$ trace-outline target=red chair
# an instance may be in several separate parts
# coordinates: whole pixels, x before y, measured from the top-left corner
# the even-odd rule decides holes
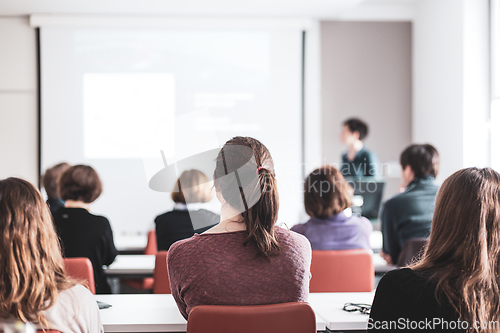
[[[135,289],[142,290],[152,290],[154,283],[154,278],[145,278],[143,279],[125,279],[121,282]],[[158,252],[157,249],[157,245],[156,234],[155,230],[151,230],[148,234],[147,244],[144,251],[144,255],[154,255]]]
[[[313,250],[312,255],[311,271],[312,277],[310,281],[309,292],[368,292],[374,290],[374,266],[372,260],[372,252],[364,249],[357,249],[355,250],[341,250],[335,251]]]
[[[95,289],[95,285],[93,269],[90,259],[86,258],[64,258],[65,271],[68,276],[73,278],[77,280],[85,281],[89,290],[94,294],[96,293]]]
[[[154,274],[153,280],[154,278],[153,293],[156,294],[171,294],[171,291],[169,283],[169,277],[167,267],[167,251],[161,251],[156,254]]]
[[[190,312],[187,325],[187,333],[257,333],[316,333],[316,321],[314,312],[308,304],[304,302],[296,302],[294,303],[288,303],[265,305],[237,306],[207,305],[197,306]]]

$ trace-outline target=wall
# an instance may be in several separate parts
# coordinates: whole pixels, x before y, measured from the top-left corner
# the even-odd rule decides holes
[[[339,164],[342,151],[346,149],[341,143],[339,137],[342,123],[345,119],[355,116],[364,119],[370,126],[370,132],[365,142],[367,148],[377,152],[381,163],[392,163],[392,178],[388,178],[384,197],[397,193],[400,180],[398,167],[399,154],[411,141],[411,107],[412,103],[411,90],[412,82],[411,61],[412,40],[411,35],[412,27],[410,22],[326,22],[322,23],[322,133],[323,143],[322,154],[324,163]]]
[[[29,18],[0,18],[0,179],[11,176],[15,176],[24,178],[38,186],[38,149],[37,72],[36,49],[36,37],[35,30],[29,26]]]
[[[437,180],[441,181],[460,168],[473,165],[484,166],[489,165],[489,139],[487,124],[489,119],[488,56],[488,0],[423,0],[417,3],[414,25],[414,38],[413,66],[414,78],[413,95],[414,99],[412,123],[413,141],[433,143],[441,154],[441,169]]]

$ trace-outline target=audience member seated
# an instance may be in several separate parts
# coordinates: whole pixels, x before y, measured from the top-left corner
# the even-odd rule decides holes
[[[67,170],[71,166],[67,163],[60,163],[46,170],[45,174],[42,177],[42,184],[48,196],[47,203],[49,205],[51,213],[53,214],[60,208],[64,207],[64,201],[60,197],[58,190],[58,182],[59,178],[63,172]]]
[[[438,151],[431,145],[426,144],[422,145],[412,145],[405,149],[401,155],[400,162],[402,169],[402,192],[388,200],[382,206],[380,218],[383,237],[383,246],[381,254],[388,264],[396,264],[402,249],[406,241],[413,238],[428,238],[430,230],[436,195],[439,187],[435,183],[435,178],[438,173],[440,161]]]
[[[369,242],[370,234],[373,229],[370,221],[363,217],[351,216],[350,209],[348,209],[352,203],[353,189],[345,180],[341,173],[335,168],[331,166],[324,166],[315,170],[306,178],[304,186],[304,203],[306,212],[312,218],[306,223],[293,226],[292,230],[306,236],[310,242],[313,250],[339,250],[358,249],[362,248],[367,249],[371,249]]]
[[[171,198],[175,203],[174,210],[160,215],[155,219],[158,250],[161,251],[168,250],[172,244],[179,240],[185,239],[191,237],[196,233],[201,233],[209,229],[220,222],[220,216],[206,209],[206,203],[212,199],[211,188],[209,181],[206,175],[200,171],[192,169],[183,172],[177,181],[171,194]]]
[[[350,118],[344,122],[340,137],[342,143],[346,145],[348,149],[342,156],[341,174],[342,173],[344,177],[372,177],[381,175],[380,168],[380,164],[377,155],[364,147],[363,141],[368,134],[368,125],[362,120],[355,118]]]
[[[469,168],[457,171],[445,180],[438,193],[429,242],[421,261],[407,268],[388,272],[381,280],[378,285],[371,310],[368,331],[384,330],[394,332],[406,331],[403,326],[388,328],[388,322],[416,325],[427,322],[431,326],[418,326],[426,331],[447,332],[497,332],[500,319],[500,288],[499,279],[500,263],[498,255],[500,248],[500,174],[490,169]],[[472,330],[474,324],[478,329]]]
[[[0,327],[15,320],[37,323],[44,329],[52,329],[64,332],[86,333],[91,332],[103,332],[98,306],[94,297],[89,290],[66,276],[58,241],[54,228],[50,212],[39,191],[28,182],[17,178],[9,178],[0,181],[0,234],[2,238],[0,245],[0,263],[2,268],[0,272],[0,305],[2,316],[0,316]]]
[[[70,168],[61,175],[59,182],[59,191],[63,200],[65,200],[65,207],[57,211],[54,215],[54,221],[59,235],[64,257],[86,257],[91,260],[93,268],[97,294],[105,294],[111,292],[103,270],[103,265],[108,265],[112,263],[118,253],[113,242],[113,234],[109,221],[103,216],[94,215],[89,212],[90,204],[98,198],[102,191],[102,185],[99,177],[95,170],[89,166],[77,165]]]
[[[310,276],[311,246],[305,237],[292,231],[275,226],[279,207],[277,186],[272,158],[266,147],[257,140],[247,137],[235,137],[227,142],[218,154],[214,176],[214,185],[217,197],[221,204],[221,222],[201,235],[196,234],[191,238],[179,241],[171,246],[167,259],[172,294],[182,315],[186,318],[192,309],[198,305],[256,305],[303,301],[307,301]]]

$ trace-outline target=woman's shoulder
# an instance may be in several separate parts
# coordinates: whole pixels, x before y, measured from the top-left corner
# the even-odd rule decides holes
[[[413,270],[409,268],[403,268],[390,271],[385,274],[380,281],[377,289],[383,289],[398,290],[399,292],[408,293],[420,292],[426,289],[430,286],[431,275],[430,273]]]
[[[296,248],[300,248],[311,252],[311,245],[308,239],[303,235],[295,231],[280,227],[276,227],[275,231],[276,231],[278,242],[283,243],[289,246],[292,246]]]

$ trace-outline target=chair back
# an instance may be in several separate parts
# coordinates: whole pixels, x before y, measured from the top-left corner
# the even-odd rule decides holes
[[[159,251],[156,255],[154,272],[153,277],[154,281],[153,288],[153,294],[171,294],[171,291],[169,281],[169,277],[167,267],[167,251]]]
[[[402,267],[410,264],[414,260],[418,259],[423,253],[428,242],[428,238],[413,238],[406,241],[400,254],[398,258],[397,266]]]
[[[312,277],[310,281],[310,292],[371,292],[374,288],[374,267],[372,259],[372,251],[364,249],[357,249],[353,250],[336,250],[332,251],[320,250],[313,250],[312,254],[311,271]]]
[[[146,247],[144,251],[144,254],[149,255],[156,255],[158,251],[157,247],[157,243],[156,234],[155,230],[150,230],[147,237],[147,243]]]
[[[85,281],[89,290],[94,294],[96,293],[94,276],[92,264],[89,258],[85,258],[64,258],[64,263],[67,276],[79,280]]]
[[[294,303],[287,303],[264,305],[234,306],[216,305],[205,305],[197,306],[190,312],[187,325],[187,333],[257,333],[316,333],[316,321],[314,312],[308,304],[304,302],[296,302]]]

